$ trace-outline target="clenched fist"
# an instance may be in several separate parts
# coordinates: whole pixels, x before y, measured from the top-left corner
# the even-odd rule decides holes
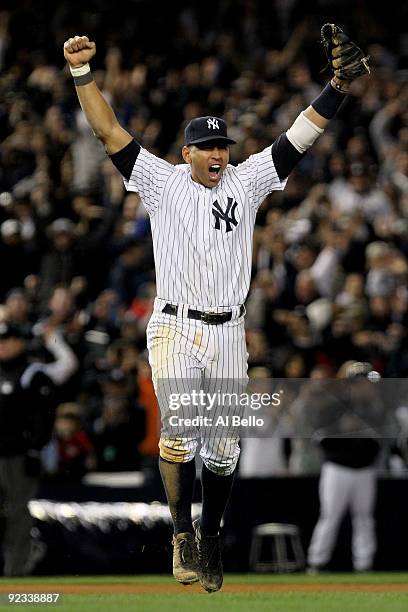
[[[64,57],[72,67],[78,67],[89,62],[96,52],[96,45],[85,36],[76,36],[69,39],[64,43]]]

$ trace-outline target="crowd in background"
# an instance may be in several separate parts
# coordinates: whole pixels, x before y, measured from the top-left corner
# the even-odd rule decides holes
[[[42,340],[47,331],[58,329],[76,354],[80,367],[58,391],[60,399],[53,441],[44,460],[50,471],[67,476],[80,476],[87,470],[130,470],[149,465],[157,454],[158,416],[146,352],[145,331],[156,292],[149,220],[137,194],[125,192],[122,180],[85,121],[61,50],[65,38],[84,33],[97,42],[97,55],[93,64],[94,77],[122,123],[146,148],[173,163],[181,163],[184,125],[193,117],[210,114],[224,117],[237,144],[231,148],[231,163],[237,163],[271,143],[317,95],[328,78],[319,41],[319,26],[335,16],[371,55],[372,77],[359,80],[336,118],[292,174],[285,191],[268,197],[259,211],[255,232],[252,284],[247,303],[247,335],[250,375],[287,378],[334,377],[345,360],[369,361],[384,377],[405,377],[408,372],[408,83],[408,35],[389,29],[388,16],[361,2],[351,16],[341,2],[315,2],[302,9],[301,2],[222,1],[213,6],[190,3],[163,3],[162,13],[143,1],[126,1],[115,14],[106,2],[91,1],[80,15],[59,3],[36,5],[21,0],[0,13],[0,300],[0,317],[25,327],[34,354],[50,358]],[[404,5],[398,8],[404,24]]]

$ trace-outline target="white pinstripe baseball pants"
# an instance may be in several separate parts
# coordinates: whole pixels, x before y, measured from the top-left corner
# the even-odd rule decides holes
[[[313,533],[308,552],[308,564],[314,566],[323,566],[330,560],[342,519],[349,507],[352,521],[352,559],[354,569],[362,571],[371,569],[376,549],[375,525],[373,516],[376,493],[376,471],[374,467],[360,468],[351,468],[330,462],[325,462],[322,467],[319,485],[320,509],[320,516]]]
[[[239,307],[210,309],[215,312],[233,311],[233,318],[224,324],[216,325],[208,325],[199,320],[190,319],[186,316],[188,305],[179,306],[177,316],[161,313],[167,301],[156,298],[154,310],[147,329],[147,343],[153,380],[161,411],[162,417],[169,409],[168,402],[158,388],[163,380],[167,386],[169,393],[189,393],[194,389],[200,388],[214,394],[221,380],[223,384],[223,390],[234,385],[234,381],[247,381],[247,354],[244,325],[244,316],[239,316]],[[208,469],[216,473],[227,475],[233,473],[238,460],[240,449],[237,429],[231,428],[227,435],[219,436],[216,428],[197,430],[196,434],[190,437],[169,437],[163,430],[159,444],[161,456],[165,459],[176,462],[188,462],[196,455],[199,438],[201,442],[200,455]],[[211,412],[214,423],[218,415],[237,410],[236,406],[228,409],[215,406]],[[192,415],[192,409],[187,409],[186,413]]]

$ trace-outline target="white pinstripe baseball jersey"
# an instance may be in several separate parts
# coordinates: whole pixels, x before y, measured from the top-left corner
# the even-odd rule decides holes
[[[269,146],[261,152],[253,155],[236,167],[228,164],[218,185],[213,188],[208,188],[193,181],[189,164],[172,165],[141,148],[129,180],[124,180],[127,190],[138,192],[150,216],[156,269],[158,297],[174,304],[185,304],[201,310],[217,307],[231,307],[244,303],[249,289],[251,271],[253,231],[257,209],[268,194],[275,190],[283,190],[287,180],[280,181],[276,171]]]

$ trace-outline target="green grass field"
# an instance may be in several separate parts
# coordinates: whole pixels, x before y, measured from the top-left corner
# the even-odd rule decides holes
[[[329,612],[333,611],[352,612],[408,612],[408,574],[386,573],[365,574],[323,574],[318,576],[254,574],[236,575],[226,574],[224,588],[220,593],[208,594],[197,586],[187,587],[180,586],[169,576],[142,576],[64,577],[16,579],[0,579],[1,610],[9,610],[14,607],[22,610],[51,609],[79,612],[102,610],[122,612],[179,612],[228,612],[232,611],[253,612],[261,611],[298,612]],[[38,591],[42,588],[49,592],[63,592],[62,602],[57,605],[31,604],[5,604],[5,593],[21,591],[30,592]]]

